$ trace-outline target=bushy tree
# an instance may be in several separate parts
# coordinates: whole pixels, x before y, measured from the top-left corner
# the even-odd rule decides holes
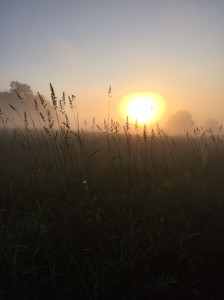
[[[220,127],[219,123],[215,120],[211,118],[209,119],[208,119],[204,122],[203,127],[205,130],[209,130],[213,132],[214,133],[218,133]]]
[[[32,97],[34,96],[33,91],[32,91],[30,86],[26,84],[18,82],[19,81],[12,81],[10,84],[10,92],[12,93],[16,93],[18,95],[22,98],[27,98]]]
[[[185,131],[191,131],[193,128],[194,123],[192,119],[192,114],[187,111],[179,111],[174,114],[170,115],[167,124],[167,128],[170,133],[175,134],[184,134]]]
[[[35,96],[31,88],[28,84],[17,82],[19,81],[12,81],[10,84],[10,88],[8,91],[4,91],[0,92],[0,108],[3,113],[2,116],[4,122],[6,119],[10,119],[18,126],[23,125],[22,122],[26,118],[35,120],[37,118],[37,114],[35,110],[35,105],[34,101],[35,97],[38,101],[39,96]],[[3,124],[0,122],[0,126]]]

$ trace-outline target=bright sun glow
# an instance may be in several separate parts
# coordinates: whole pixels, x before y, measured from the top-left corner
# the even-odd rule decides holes
[[[141,122],[145,123],[152,119],[155,116],[157,108],[155,104],[150,98],[146,97],[139,97],[141,98],[136,98],[130,101],[129,105],[128,106],[128,117],[129,115],[132,120],[138,120],[136,121]]]
[[[125,118],[127,115],[130,119],[130,121],[134,122],[137,120],[138,123],[156,122],[161,116],[163,112],[164,108],[164,103],[162,98],[160,95],[151,93],[137,93],[135,94],[131,94],[124,98],[122,102],[121,109],[122,114]]]

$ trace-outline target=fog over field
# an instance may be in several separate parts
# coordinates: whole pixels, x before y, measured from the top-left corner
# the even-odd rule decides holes
[[[134,300],[138,299],[163,300],[199,300],[224,299],[223,279],[224,269],[224,136],[222,127],[224,118],[224,0],[93,0],[0,0],[0,265],[0,299],[83,299]]]
[[[0,92],[1,127],[10,128],[16,127],[23,128],[24,126],[24,122],[28,122],[30,128],[34,127],[41,129],[44,125],[40,123],[40,119],[46,121],[49,113],[55,118],[55,110],[52,102],[52,98],[48,99],[39,93],[39,92],[35,95],[30,86],[24,83],[21,83],[17,81],[12,81],[8,90]],[[209,130],[216,134],[221,130],[222,124],[211,118],[205,118],[201,123],[197,123],[191,113],[183,110],[179,110],[165,118],[160,119],[156,122],[145,122],[149,128],[154,128],[158,125],[171,135],[184,135],[188,133],[193,133],[196,128],[205,131]],[[62,108],[70,120],[70,125],[73,130],[77,129],[76,123],[73,118],[71,106],[69,102],[72,97],[76,98],[74,95],[68,96],[63,92],[62,97],[56,97],[57,107]],[[96,122],[98,126],[102,126],[107,117],[108,112],[105,108],[105,116],[98,117],[98,120],[94,117],[87,119],[85,117],[85,112],[82,117],[78,111],[81,126],[83,130],[91,131],[92,125],[92,121]],[[110,98],[106,99],[108,95],[105,95],[105,101],[111,102]],[[76,106],[77,112],[79,105],[79,100],[77,100]],[[121,124],[122,127],[125,123],[125,118]],[[109,118],[112,119],[111,112],[109,112]],[[134,122],[131,123],[132,127],[134,127]]]
[[[223,123],[224,72],[223,68],[224,62],[223,52],[224,46],[223,30],[224,26],[224,2],[219,0],[209,1],[200,0],[196,1],[179,1],[175,0],[165,1],[126,0],[118,1],[78,1],[39,1],[30,3],[24,0],[20,1],[9,1],[1,0],[0,5],[0,34],[1,42],[0,75],[1,106],[5,106],[3,97],[9,99],[9,95],[1,93],[10,90],[10,82],[17,81],[31,87],[32,92],[36,95],[37,91],[49,101],[51,100],[49,85],[50,81],[58,98],[62,97],[63,90],[67,96],[74,94],[76,98],[81,121],[87,120],[90,124],[94,116],[99,123],[108,115],[108,88],[112,87],[110,110],[110,117],[122,124],[126,122],[126,113],[121,108],[124,98],[133,93],[154,93],[160,95],[164,101],[164,110],[158,122],[162,127],[168,126],[170,131],[177,131],[181,127],[192,128],[188,123],[192,121],[197,126],[216,127]]]

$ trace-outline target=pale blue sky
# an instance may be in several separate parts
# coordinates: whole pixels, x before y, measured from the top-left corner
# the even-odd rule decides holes
[[[80,110],[84,118],[95,116],[105,118],[107,93],[108,87],[112,86],[113,97],[112,108],[115,119],[119,119],[119,104],[122,97],[129,93],[146,92],[160,93],[166,101],[166,116],[181,109],[190,111],[195,119],[216,118],[221,121],[224,116],[224,0],[122,0],[72,0],[56,1],[50,0],[0,0],[0,39],[1,43],[0,70],[0,90],[8,90],[10,81],[16,80],[30,85],[34,92],[39,91],[49,97],[49,81],[53,84],[59,96],[63,90],[68,93],[76,94],[80,100]]]

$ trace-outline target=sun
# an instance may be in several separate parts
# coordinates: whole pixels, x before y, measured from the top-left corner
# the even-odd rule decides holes
[[[150,98],[146,97],[138,97],[131,100],[128,106],[128,115],[133,121],[137,121],[136,120],[141,123],[145,123],[149,121],[156,115],[157,109],[157,108],[154,102]]]
[[[161,116],[163,112],[164,104],[162,97],[158,94],[150,93],[134,93],[136,94],[131,94],[125,97],[122,102],[121,111],[124,117],[128,116],[130,120],[130,121],[144,124],[150,122],[156,122]]]

